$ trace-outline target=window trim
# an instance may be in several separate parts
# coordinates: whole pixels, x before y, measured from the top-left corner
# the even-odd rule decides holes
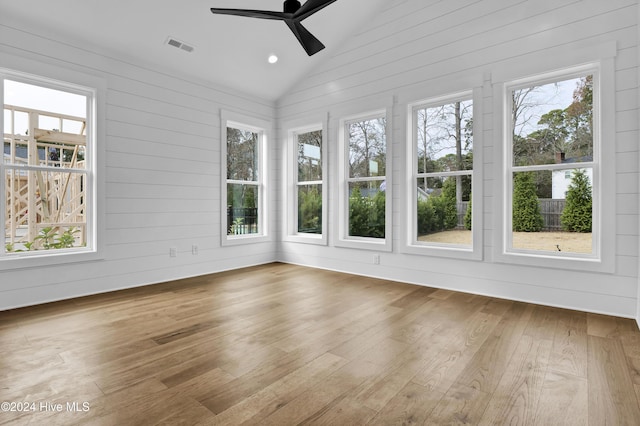
[[[321,245],[328,245],[328,185],[328,145],[327,141],[328,113],[321,119],[306,119],[285,123],[282,127],[286,132],[286,149],[283,151],[285,176],[284,181],[284,207],[286,222],[283,239],[285,241]],[[322,202],[322,234],[301,233],[297,231],[298,203],[298,170],[297,141],[295,137],[298,133],[321,130],[322,136],[321,154],[322,158],[322,178],[319,182],[322,186],[321,198]]]
[[[614,52],[611,57],[552,70],[543,70],[525,77],[513,78],[494,85],[495,118],[501,122],[495,126],[497,133],[495,155],[499,176],[495,181],[496,201],[500,203],[497,208],[493,255],[496,262],[573,270],[611,273],[615,272],[615,242],[616,238],[615,223],[615,149],[602,149],[603,140],[615,141],[615,108],[602,108],[603,105],[615,105],[615,77]],[[515,88],[554,82],[586,75],[594,74],[594,149],[592,162],[578,164],[593,169],[593,222],[592,241],[593,251],[591,255],[570,254],[564,253],[560,255],[548,251],[516,250],[510,249],[512,234],[510,230],[512,205],[512,143],[509,92]],[[552,165],[543,165],[544,170],[556,167]],[[602,168],[603,163],[612,166]],[[602,48],[595,51],[606,50]]]
[[[269,121],[225,110],[220,110],[220,128],[221,134],[220,153],[221,172],[220,179],[221,184],[220,215],[221,245],[226,246],[249,244],[269,240],[269,221],[268,207],[271,203],[265,198],[269,195],[267,190],[269,179],[269,173],[267,163],[267,149],[271,125]],[[230,126],[261,134],[258,143],[258,179],[257,183],[233,181],[229,183],[238,183],[256,185],[258,189],[258,233],[253,234],[227,235],[227,223],[225,218],[227,209],[227,184],[231,181],[227,179],[227,129]]]
[[[482,260],[483,256],[483,163],[484,154],[482,120],[483,115],[482,100],[482,87],[471,89],[409,102],[406,110],[407,120],[405,183],[406,187],[404,205],[408,206],[404,231],[405,237],[402,252],[412,254],[447,257],[451,258],[475,260]],[[473,169],[471,174],[472,180],[472,246],[465,246],[443,243],[420,243],[416,242],[417,228],[417,193],[416,189],[417,167],[415,159],[417,155],[415,111],[422,108],[437,106],[453,102],[472,99],[473,104]]]
[[[0,52],[0,61],[12,64],[13,68],[0,68],[0,83],[6,79],[87,96],[88,100],[86,123],[87,146],[85,155],[87,183],[87,205],[89,209],[86,226],[87,246],[69,249],[29,252],[7,255],[3,251],[0,255],[0,270],[10,270],[99,260],[104,258],[104,240],[105,228],[104,195],[105,141],[105,96],[107,87],[104,79],[52,65],[43,68],[40,63]],[[4,194],[5,188],[4,179],[0,179],[0,193]],[[0,212],[0,222],[5,223],[5,212],[3,207]],[[4,99],[4,84],[0,84],[0,99]],[[4,128],[4,113],[0,119],[0,127]],[[4,175],[6,168],[2,163],[0,170]]]
[[[391,106],[387,106],[380,109],[344,116],[338,120],[337,130],[338,150],[338,191],[337,216],[337,229],[335,246],[340,247],[373,250],[388,252],[392,251],[393,222],[392,217],[393,211],[392,207],[393,199],[393,171],[392,167],[393,159],[392,126],[393,115]],[[386,123],[385,134],[386,147],[385,162],[385,191],[386,195],[385,206],[385,238],[380,238],[348,236],[348,213],[349,203],[348,199],[349,169],[349,146],[346,126],[349,122],[377,118],[385,116]]]

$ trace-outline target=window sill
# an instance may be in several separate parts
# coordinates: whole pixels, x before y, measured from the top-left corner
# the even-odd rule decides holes
[[[474,247],[451,244],[431,244],[427,245],[419,244],[407,244],[400,250],[406,254],[439,257],[467,260],[482,260],[482,255],[481,251],[472,249]]]
[[[18,269],[28,269],[49,266],[56,266],[74,263],[87,262],[99,260],[103,259],[102,254],[95,250],[91,249],[82,250],[77,248],[76,250],[62,250],[54,252],[46,251],[39,252],[8,254],[0,259],[0,271],[6,271]]]
[[[286,242],[300,243],[318,245],[322,245],[327,246],[327,239],[325,235],[319,234],[310,234],[298,233],[296,234],[292,234],[285,236],[283,240]]]
[[[258,242],[264,242],[269,241],[269,237],[263,234],[243,234],[239,235],[225,235],[222,237],[221,246],[231,246],[251,244]]]
[[[355,237],[345,239],[340,239],[336,241],[335,246],[338,247],[359,249],[376,251],[391,252],[392,250],[391,242],[381,238]]]
[[[551,254],[526,252],[503,252],[495,256],[495,262],[500,263],[558,269],[602,273],[615,273],[615,259],[602,258],[582,256],[576,256],[566,255],[560,256]]]

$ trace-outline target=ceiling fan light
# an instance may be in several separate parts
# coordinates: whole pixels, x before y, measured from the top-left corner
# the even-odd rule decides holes
[[[271,64],[275,64],[278,60],[278,57],[274,54],[270,54],[268,58],[268,62]]]
[[[285,0],[283,7],[284,14],[285,13],[295,13],[301,6],[300,2],[296,0]]]

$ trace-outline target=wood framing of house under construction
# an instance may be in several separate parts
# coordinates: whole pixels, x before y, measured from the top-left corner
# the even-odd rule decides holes
[[[5,243],[16,249],[23,249],[27,247],[38,248],[39,240],[37,236],[45,230],[60,234],[71,229],[75,230],[75,245],[86,245],[86,181],[87,175],[84,158],[86,151],[86,122],[84,118],[8,105],[4,105],[5,123],[3,159],[5,166],[4,187],[6,204],[5,209]],[[48,129],[39,128],[43,122],[58,124],[56,128]],[[24,117],[28,117],[28,129],[18,128],[17,121],[24,122]],[[78,133],[65,132],[66,128],[74,128]]]

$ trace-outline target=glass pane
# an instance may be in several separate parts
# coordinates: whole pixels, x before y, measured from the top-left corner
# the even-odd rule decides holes
[[[512,216],[513,248],[517,249],[575,253],[592,253],[592,204],[593,190],[592,186],[593,168],[580,169],[564,170],[513,173],[513,212]]]
[[[227,235],[255,234],[259,232],[259,217],[258,212],[259,198],[258,186],[254,185],[231,184],[227,184]]]
[[[454,177],[439,178],[443,186],[427,192],[421,189],[422,178],[418,178],[417,203],[417,241],[421,242],[454,244],[459,245],[471,245],[472,241],[471,228],[472,224],[471,187],[471,176],[452,176]]]
[[[86,126],[84,121],[71,120],[67,119],[63,119],[63,131],[67,133],[78,134],[78,135],[85,134]]]
[[[356,236],[378,238],[385,238],[385,205],[386,201],[385,182],[377,180],[375,181],[349,183],[349,236]]]
[[[350,177],[373,177],[386,175],[386,119],[383,117],[368,120],[352,122],[347,125],[349,134],[349,173]]]
[[[227,127],[227,179],[250,181],[256,182],[258,179],[258,146],[259,134],[251,131],[238,129],[231,127]]]
[[[318,184],[316,185],[310,185],[298,186],[298,219],[297,231],[300,233],[322,234],[322,185]]]
[[[3,118],[4,133],[6,134],[10,134],[12,133],[11,128],[12,122],[12,118],[11,111],[7,109],[4,109],[3,112],[4,113]]]
[[[5,226],[5,251],[12,252],[59,249],[84,246],[86,242],[86,173],[71,173],[59,171],[45,172],[39,171],[31,172],[9,169],[5,174],[6,221]]]
[[[8,80],[4,80],[4,103],[9,105],[67,115],[86,119],[87,100],[86,96],[24,83]],[[16,127],[16,133],[22,129]]]
[[[37,143],[39,165],[43,166],[69,168],[75,168],[84,169],[86,165],[85,156],[85,147],[81,145],[77,145],[70,143],[64,143]]]
[[[29,117],[27,113],[22,111],[14,111],[13,118],[13,129],[15,135],[20,135],[24,136],[28,135],[29,131]],[[10,127],[12,122],[8,122]]]
[[[419,109],[415,111],[417,143],[417,167],[418,173],[428,173],[467,170],[472,170],[473,166],[473,107],[472,100],[456,102],[439,106]]]
[[[311,181],[317,181],[322,180],[322,131],[318,130],[305,133],[297,134],[298,158],[298,182]]]
[[[28,146],[27,141],[16,138],[12,144],[10,139],[4,139],[3,148],[3,162],[6,164],[28,164]]]
[[[62,131],[62,121],[60,118],[46,115],[39,115],[38,124],[38,128],[46,130],[49,130],[58,132]]]
[[[512,101],[513,165],[519,166],[549,164],[589,162],[593,161],[593,75],[588,75],[583,77],[537,86],[533,86],[511,91]]]

